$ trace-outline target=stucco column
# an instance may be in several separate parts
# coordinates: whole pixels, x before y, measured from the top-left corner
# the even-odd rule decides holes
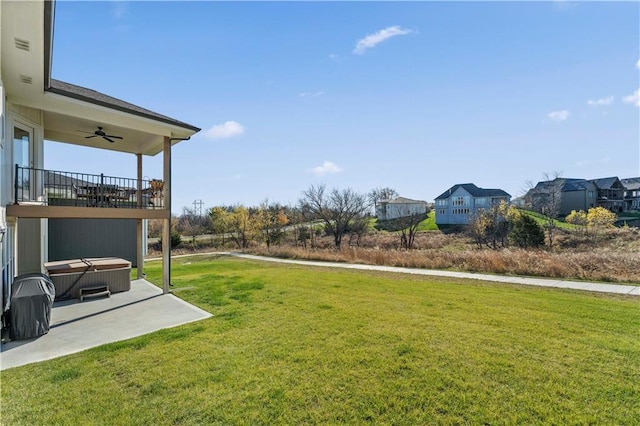
[[[143,243],[144,245],[143,232],[143,220],[139,218],[136,221],[137,254],[137,278],[140,279],[144,277],[144,250]],[[142,167],[142,154],[136,154],[137,160],[137,192],[136,196],[138,209],[142,209],[142,178],[143,174]]]
[[[162,246],[163,294],[169,293],[169,289],[171,276],[170,266],[171,252],[171,168],[171,142],[170,138],[165,136],[163,143],[163,192],[164,210],[165,216],[163,220]]]

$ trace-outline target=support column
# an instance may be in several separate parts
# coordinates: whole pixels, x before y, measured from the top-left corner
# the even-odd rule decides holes
[[[137,254],[137,278],[140,279],[144,277],[144,255],[143,220],[139,218],[136,221]],[[136,154],[137,160],[137,192],[136,197],[138,209],[142,209],[142,178],[143,174],[142,167],[142,154]]]
[[[171,193],[171,142],[170,138],[165,136],[163,143],[163,193],[164,209],[165,216],[163,220],[162,246],[163,294],[169,293],[169,289],[171,276],[170,264],[171,256],[171,201],[170,197]]]

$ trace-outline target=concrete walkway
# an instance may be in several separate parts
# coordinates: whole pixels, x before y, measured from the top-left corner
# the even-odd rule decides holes
[[[554,279],[521,277],[448,271],[373,265],[355,264],[316,261],[294,260],[258,256],[236,253],[219,252],[210,254],[228,255],[248,259],[272,262],[325,267],[330,267],[361,270],[378,271],[409,274],[458,278],[471,279],[496,282],[558,288],[627,295],[640,296],[640,285],[625,285],[562,280]]]
[[[162,294],[162,290],[145,280],[134,280],[131,284],[131,290],[113,294],[109,297],[88,300],[81,302],[76,299],[54,303],[51,314],[50,331],[46,334],[34,339],[10,341],[1,345],[0,366],[1,370],[50,359],[78,352],[108,343],[125,340],[162,329],[169,328],[210,317],[211,314],[186,302],[171,294]]]

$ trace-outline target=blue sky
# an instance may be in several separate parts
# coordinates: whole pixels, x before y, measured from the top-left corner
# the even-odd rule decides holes
[[[239,203],[255,205],[266,199],[292,205],[311,184],[325,183],[328,187],[351,188],[362,193],[383,185],[395,188],[402,196],[430,201],[454,184],[472,182],[483,188],[503,188],[514,197],[521,194],[526,181],[540,181],[544,172],[562,171],[564,177],[640,176],[640,4],[636,2],[603,3],[531,2],[81,2],[58,1],[56,5],[53,63],[53,78],[88,87],[203,128],[202,132],[173,148],[173,211],[177,213],[200,198],[206,207]],[[134,155],[87,150],[49,141],[45,145],[45,168],[135,177],[136,163]],[[161,177],[161,156],[144,159],[145,176]]]

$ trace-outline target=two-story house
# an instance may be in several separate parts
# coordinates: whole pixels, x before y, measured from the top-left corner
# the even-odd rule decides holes
[[[471,182],[464,184],[456,184],[440,195],[435,200],[435,220],[437,225],[459,225],[468,224],[471,218],[476,214],[479,209],[485,209],[503,202],[509,203],[511,198],[510,194],[501,189],[486,189],[480,188]]]
[[[624,197],[625,187],[618,177],[609,177],[596,179],[589,180],[597,187],[597,206],[605,208],[615,212],[621,212],[624,208]]]
[[[404,197],[399,197],[389,200],[382,200],[377,203],[376,208],[376,217],[380,220],[389,220],[403,217],[407,217],[417,215],[422,215],[428,213],[428,204],[426,201],[409,199]]]
[[[594,182],[583,179],[571,178],[556,178],[549,181],[542,181],[537,183],[535,187],[531,188],[524,197],[524,205],[525,207],[544,214],[554,216],[566,216],[573,210],[581,210],[586,211],[590,208],[597,207],[597,202],[598,188]]]

